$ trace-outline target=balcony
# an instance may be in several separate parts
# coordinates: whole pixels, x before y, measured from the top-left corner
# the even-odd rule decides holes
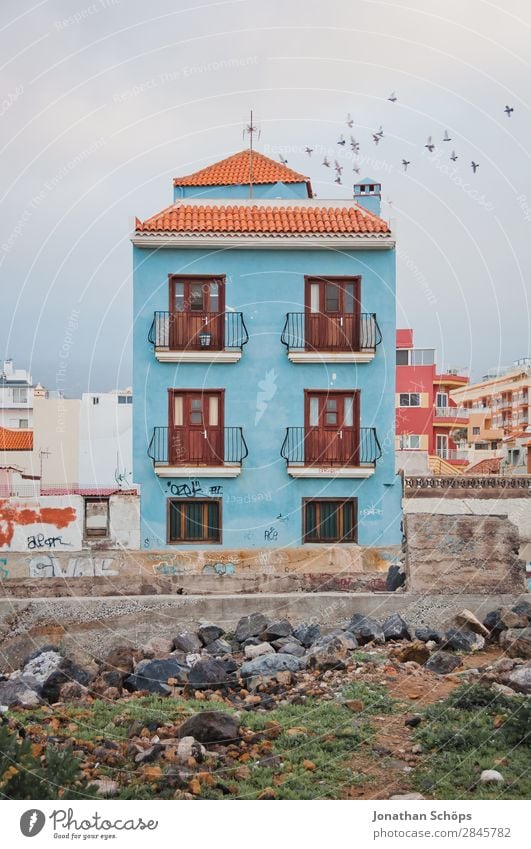
[[[241,427],[221,427],[214,431],[202,430],[179,433],[164,426],[154,428],[147,452],[153,463],[155,474],[160,478],[197,476],[210,478],[214,477],[229,478],[237,477],[241,472],[242,462],[248,455],[248,450]]]
[[[465,450],[441,448],[437,448],[435,452],[436,456],[441,460],[445,460],[450,463],[454,463],[459,464],[464,463],[468,463],[468,451]]]
[[[156,311],[148,336],[148,341],[153,345],[156,358],[159,362],[218,363],[232,363],[241,360],[243,347],[249,339],[242,312],[227,311],[223,313],[186,311],[171,313],[167,311]]]
[[[316,434],[313,430],[307,430],[303,427],[288,427],[281,449],[281,457],[286,460],[288,474],[293,477],[302,478],[316,477],[335,478],[368,478],[374,474],[377,460],[383,455],[375,428],[361,428],[358,435],[353,434],[352,439],[343,436],[343,431],[333,432],[321,431]]]
[[[369,362],[374,358],[377,346],[382,342],[381,332],[374,313],[365,313],[358,315],[351,313],[324,314],[319,312],[287,313],[280,340],[286,347],[289,360],[295,363],[320,363],[324,362],[337,363],[362,363]]]
[[[439,425],[443,425],[447,424],[451,426],[460,425],[460,424],[465,425],[469,422],[470,410],[459,407],[447,407],[435,407],[434,414],[434,424]]]

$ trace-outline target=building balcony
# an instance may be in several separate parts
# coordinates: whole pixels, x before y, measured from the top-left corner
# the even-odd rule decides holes
[[[301,427],[288,427],[281,449],[281,456],[286,460],[288,474],[293,477],[302,478],[368,478],[374,474],[377,460],[383,455],[375,428],[361,428],[358,433],[349,433],[345,430],[335,431],[318,431]]]
[[[156,311],[148,336],[148,341],[153,345],[156,358],[161,362],[184,363],[232,363],[241,360],[243,347],[249,339],[242,312],[227,311],[222,313],[185,311],[172,313],[165,311]]]
[[[214,477],[229,478],[237,477],[241,472],[242,462],[248,455],[248,450],[241,427],[225,427],[184,431],[163,426],[154,428],[147,452],[152,461],[156,476],[164,478],[197,476],[210,478]]]
[[[434,454],[440,459],[456,465],[468,463],[468,453],[466,450],[452,449],[447,449],[437,448]]]
[[[362,363],[369,362],[374,358],[377,346],[382,342],[381,332],[374,313],[365,313],[358,315],[350,313],[325,314],[318,312],[313,312],[287,313],[280,341],[285,345],[289,360],[296,363]]]
[[[467,409],[459,407],[436,407],[434,411],[434,424],[439,425],[446,425],[453,426],[461,424],[466,425],[469,420],[470,411]]]
[[[436,373],[434,377],[434,384],[456,388],[463,386],[469,383],[469,377],[466,375],[461,375],[456,372],[458,371],[449,371],[441,373]]]

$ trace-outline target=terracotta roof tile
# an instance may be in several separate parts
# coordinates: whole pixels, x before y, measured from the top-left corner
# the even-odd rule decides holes
[[[0,427],[0,450],[7,451],[33,451],[33,431],[29,430],[14,430]]]
[[[251,178],[251,152],[247,149],[204,168],[190,175],[174,178],[173,186],[201,186],[250,184]],[[312,196],[310,179],[260,153],[253,151],[252,158],[252,182],[256,184],[273,184],[278,182],[291,183],[306,183],[308,188],[308,196]]]
[[[338,207],[251,205],[209,205],[189,204],[185,202],[178,202],[143,222],[136,220],[136,232],[175,232],[186,234],[224,233],[233,235],[316,234],[386,234],[390,232],[388,223],[356,205]]]

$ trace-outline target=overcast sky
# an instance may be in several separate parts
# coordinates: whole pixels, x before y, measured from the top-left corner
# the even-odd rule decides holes
[[[524,0],[445,0],[230,0],[203,4],[189,0],[2,0],[0,26],[2,78],[0,94],[1,148],[0,328],[2,352],[50,387],[66,388],[70,394],[128,385],[131,380],[131,232],[134,216],[146,217],[171,203],[171,178],[197,169],[243,148],[242,129],[252,106],[262,131],[258,149],[275,157],[281,150],[292,167],[309,175],[319,198],[351,197],[354,174],[349,150],[336,145],[350,111],[354,122],[353,134],[360,142],[361,176],[370,175],[383,183],[384,214],[397,222],[398,324],[414,327],[417,346],[437,347],[440,366],[468,368],[473,376],[530,354],[531,171],[529,162],[531,5]],[[342,187],[321,163],[324,153],[344,160]],[[382,125],[385,137],[376,148],[370,135]],[[430,134],[436,146],[432,155],[423,147]],[[515,107],[511,119],[503,113],[506,103]],[[306,145],[316,148],[311,160],[303,151]],[[405,174],[401,166],[403,157],[412,163]],[[448,158],[453,148],[459,157],[455,165]],[[446,128],[453,141],[441,141]],[[480,163],[474,176],[470,161]],[[397,102],[386,99],[396,90]]]

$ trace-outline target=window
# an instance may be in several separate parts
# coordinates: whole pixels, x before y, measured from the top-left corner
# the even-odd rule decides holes
[[[396,365],[408,365],[409,361],[409,351],[406,349],[398,349],[396,352]]]
[[[438,392],[436,395],[436,408],[444,408],[448,406],[448,394],[444,392]]]
[[[435,353],[434,349],[412,349],[410,352],[410,365],[434,365],[435,361]]]
[[[400,437],[400,446],[402,450],[416,450],[420,449],[421,445],[420,443],[421,439],[420,435],[411,434],[407,434]]]
[[[98,405],[99,403],[99,398],[98,396],[94,396],[93,395],[92,400],[93,405]]]
[[[29,427],[29,420],[27,419],[19,419],[18,423],[18,427],[22,429],[25,429]]]
[[[207,543],[221,542],[220,509],[220,500],[213,500],[202,501],[194,499],[183,500],[169,499],[168,505],[168,543],[200,542]]]
[[[357,499],[338,500],[332,499],[315,500],[311,499],[303,499],[303,543],[331,543],[336,542],[353,543],[357,542]]]
[[[99,538],[108,536],[109,524],[109,498],[87,497],[84,500],[84,534],[85,538]]]
[[[15,387],[13,390],[13,401],[16,403],[28,403],[28,392],[27,388]]]
[[[472,430],[474,436],[475,435],[479,435],[480,433],[480,427],[478,427],[474,426]]]
[[[133,402],[133,396],[131,395],[118,395],[118,404],[132,404]]]
[[[420,407],[420,393],[400,393],[399,398],[399,407]]]

